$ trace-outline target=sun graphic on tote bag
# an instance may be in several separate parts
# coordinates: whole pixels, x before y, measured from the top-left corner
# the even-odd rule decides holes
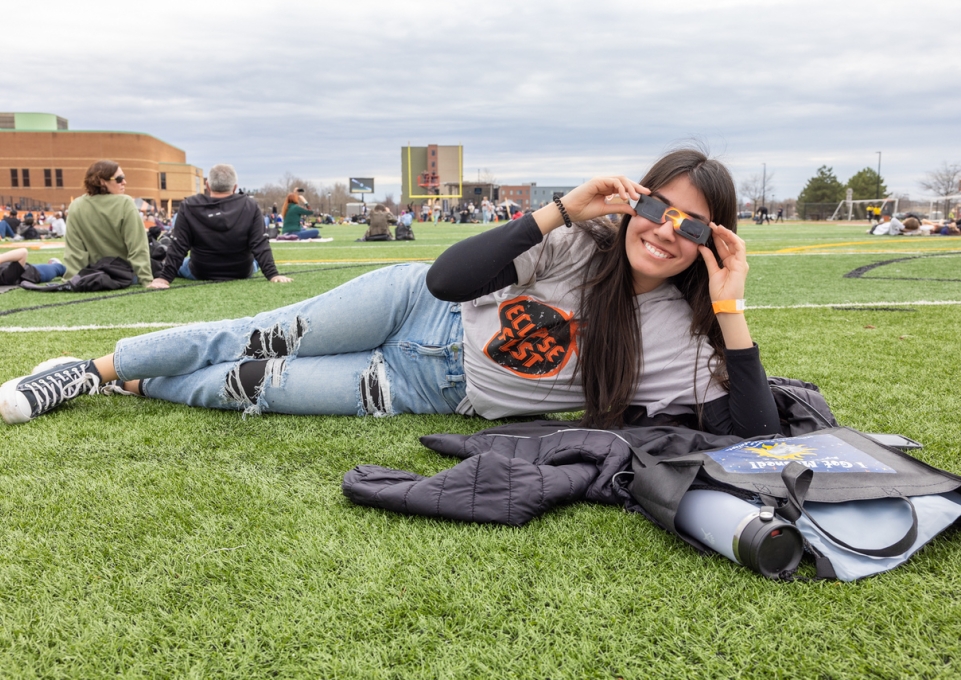
[[[763,457],[789,461],[791,460],[800,461],[806,456],[815,455],[816,451],[808,446],[782,443],[778,443],[772,445],[766,444],[756,447],[746,447],[742,450],[756,454]]]

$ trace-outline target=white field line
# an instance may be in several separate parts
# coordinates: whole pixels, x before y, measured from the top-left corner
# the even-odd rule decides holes
[[[767,305],[747,306],[747,310],[774,310],[797,309],[850,308],[902,306],[906,307],[915,306],[940,306],[957,305],[961,304],[961,300],[930,301],[924,300],[907,302],[903,301],[897,302],[881,301],[812,304],[785,305],[781,306],[775,305]]]
[[[920,300],[918,301],[876,301],[787,305],[764,305],[748,306],[747,310],[773,310],[806,309],[882,307],[899,306],[903,307],[920,306],[946,306],[961,305],[961,300],[952,300],[938,301]],[[144,323],[70,326],[41,326],[33,327],[11,326],[0,326],[0,333],[61,332],[120,329],[169,328],[188,325],[188,323],[170,322],[142,322]]]
[[[773,252],[769,251],[753,252],[748,251],[747,255],[750,257],[774,257],[797,256],[839,256],[862,255],[888,255],[901,256],[924,255],[941,255],[948,256],[953,255],[955,251],[945,252],[925,250],[838,250],[833,251],[791,252]]]
[[[10,327],[0,326],[0,332],[15,333],[38,332],[61,332],[78,331],[99,330],[122,329],[168,328],[182,326],[188,324],[177,322],[140,322],[142,323],[124,324],[90,325],[66,326],[41,326],[33,327],[11,326]]]

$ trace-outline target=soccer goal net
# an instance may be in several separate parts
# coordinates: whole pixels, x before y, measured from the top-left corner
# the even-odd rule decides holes
[[[878,199],[855,199],[847,198],[839,203],[829,220],[866,220],[870,218],[873,212],[875,217],[879,216],[882,210],[894,214],[898,212],[898,199],[889,197]]]

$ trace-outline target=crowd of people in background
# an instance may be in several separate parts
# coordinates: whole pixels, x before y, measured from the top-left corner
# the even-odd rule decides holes
[[[934,220],[928,219],[917,213],[912,212],[896,215],[885,213],[880,216],[880,221],[868,229],[867,233],[874,235],[909,236],[920,236],[937,235],[954,236],[961,235],[961,217],[960,219],[953,210],[948,213],[947,218]]]
[[[205,192],[184,200],[173,216],[144,199],[135,201],[125,194],[125,179],[119,166],[111,161],[98,161],[89,168],[85,180],[86,194],[57,210],[0,206],[0,239],[18,241],[65,239],[64,264],[56,258],[26,274],[27,280],[47,281],[61,275],[67,278],[104,256],[118,256],[130,262],[137,282],[153,288],[167,288],[174,278],[225,280],[250,277],[260,270],[270,282],[287,282],[275,268],[268,240],[319,240],[322,225],[350,223],[368,226],[360,241],[414,240],[413,223],[487,224],[515,220],[531,212],[510,201],[498,202],[487,197],[459,202],[436,199],[398,209],[394,203],[364,205],[357,213],[338,217],[310,209],[304,189],[295,187],[280,206],[262,210],[254,198],[237,189],[236,174],[228,165],[213,166],[210,172],[217,186],[206,185]],[[961,205],[950,211],[944,219],[930,219],[916,212],[892,214],[881,206],[866,207],[873,235],[961,235]],[[192,205],[231,205],[229,224],[211,222],[190,211]],[[771,211],[764,205],[740,217],[751,217],[756,224],[772,223]],[[230,271],[211,264],[217,253],[234,253]],[[11,273],[27,251],[7,253],[2,262]],[[784,222],[784,207],[778,207],[773,223]],[[178,218],[186,221],[177,229]]]

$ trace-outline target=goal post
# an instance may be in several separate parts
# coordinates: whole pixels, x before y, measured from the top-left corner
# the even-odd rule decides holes
[[[892,197],[888,197],[877,199],[858,199],[856,200],[852,198],[852,190],[848,189],[846,198],[840,202],[829,220],[834,221],[842,219],[838,216],[846,212],[846,220],[851,221],[855,219],[867,219],[864,209],[871,205],[878,205],[883,210],[885,205],[889,203],[893,203],[892,213],[897,213],[898,207],[899,199]]]

